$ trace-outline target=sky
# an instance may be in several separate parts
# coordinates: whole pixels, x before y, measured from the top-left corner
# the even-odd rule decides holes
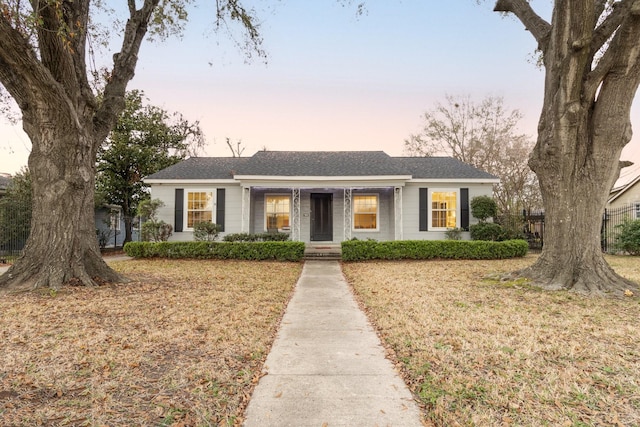
[[[469,97],[477,103],[487,96],[502,97],[508,110],[517,109],[524,115],[518,130],[535,140],[537,122],[542,105],[544,72],[531,62],[536,43],[520,22],[492,11],[493,1],[457,0],[368,0],[365,14],[357,15],[357,1],[319,0],[244,1],[256,9],[267,58],[248,60],[233,40],[243,42],[237,34],[212,30],[213,0],[192,10],[186,31],[181,39],[143,44],[135,77],[128,88],[143,90],[150,104],[183,114],[189,121],[199,121],[207,142],[201,156],[231,156],[224,140],[241,141],[246,157],[263,148],[272,150],[382,150],[393,156],[403,155],[403,140],[421,130],[423,113],[446,101],[444,96]],[[19,124],[12,126],[0,117],[0,172],[15,173],[26,164],[30,143]],[[640,104],[637,100],[631,115],[636,134],[623,153],[623,158],[637,163],[623,171],[623,177],[640,174]],[[550,17],[550,0],[532,0],[532,5],[546,20]]]

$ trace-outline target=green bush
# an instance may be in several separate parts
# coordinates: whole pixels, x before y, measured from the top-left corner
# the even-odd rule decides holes
[[[626,218],[624,222],[615,227],[620,229],[618,234],[615,239],[616,247],[618,250],[623,251],[631,255],[636,256],[640,255],[640,219],[632,220]]]
[[[173,227],[169,224],[163,221],[150,220],[142,224],[141,232],[143,241],[152,242],[160,242],[167,241],[170,236],[171,236],[173,231]]]
[[[472,240],[491,241],[502,241],[508,239],[508,234],[506,230],[500,225],[495,223],[481,222],[477,224],[471,225],[469,229],[471,238]]]
[[[196,223],[195,223],[193,227],[194,231],[194,239],[197,241],[215,241],[219,234],[221,226],[213,223],[209,221],[201,221]]]
[[[462,232],[465,231],[461,228],[456,228],[458,227],[454,228],[448,228],[445,233],[445,236],[447,240],[461,240],[462,238]]]
[[[305,246],[304,242],[222,242],[200,241],[191,241],[189,242],[130,242],[125,245],[124,251],[127,255],[137,258],[181,258],[204,259],[266,260],[299,261],[303,258]]]
[[[481,222],[485,222],[489,218],[495,218],[497,214],[497,204],[491,197],[487,196],[477,196],[472,199],[470,205],[472,215],[476,218]]]
[[[413,259],[417,260],[436,259],[501,259],[526,256],[528,249],[527,241],[520,240],[512,240],[500,242],[480,241],[429,240],[386,241],[382,242],[368,241],[352,241],[342,241],[342,260],[347,261],[360,261],[377,259],[390,260]]]
[[[290,235],[287,233],[278,232],[276,233],[235,233],[227,235],[222,239],[227,242],[249,242],[264,241],[262,242],[271,241],[285,241],[289,240]]]

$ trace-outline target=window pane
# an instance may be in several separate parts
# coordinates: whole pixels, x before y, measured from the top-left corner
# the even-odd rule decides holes
[[[377,229],[378,195],[354,195],[353,198],[354,222],[353,220],[354,229]]]
[[[433,192],[431,196],[432,220],[432,227],[437,228],[455,228],[457,225],[457,192]]]
[[[212,222],[213,200],[213,192],[187,192],[187,228],[192,228],[195,223],[205,221]]]
[[[265,207],[266,223],[267,229],[282,229],[289,226],[290,208],[290,196],[286,195],[267,195],[265,201]]]

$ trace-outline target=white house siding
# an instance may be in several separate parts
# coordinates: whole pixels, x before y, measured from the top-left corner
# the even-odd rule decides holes
[[[184,188],[185,193],[191,189],[214,191],[218,188],[225,188],[225,231],[221,236],[231,233],[240,233],[242,229],[242,190],[240,185],[207,183],[208,184],[152,184],[151,189],[151,198],[164,200],[165,205],[158,211],[158,218],[174,226],[175,210],[175,188]],[[419,231],[419,188],[469,188],[469,202],[476,196],[492,196],[492,184],[469,184],[462,182],[408,182],[402,189],[402,227],[404,240],[437,240],[445,238],[445,231]],[[301,240],[310,243],[310,193],[331,193],[333,197],[333,243],[338,243],[344,240],[344,188],[303,188],[300,192],[300,224]],[[395,212],[393,187],[385,187],[365,188],[352,189],[352,194],[379,194],[379,231],[361,231],[351,230],[351,236],[363,240],[370,238],[381,241],[396,239],[395,232]],[[250,233],[265,233],[264,210],[264,194],[292,194],[292,188],[264,188],[252,187],[250,205]],[[193,233],[189,231],[174,233],[169,240],[176,241],[186,241],[193,240]],[[470,225],[478,221],[470,215]],[[468,233],[463,233],[464,238],[469,238]]]
[[[186,192],[192,190],[211,191],[215,193],[217,189],[225,188],[225,231],[220,234],[220,240],[227,234],[241,232],[241,213],[242,197],[241,187],[237,185],[208,183],[204,184],[172,185],[170,184],[155,184],[151,186],[151,199],[161,199],[165,205],[158,210],[158,219],[170,224],[175,228],[175,189],[184,189],[186,199]],[[174,232],[169,241],[186,241],[193,240],[193,231]]]
[[[402,210],[403,214],[403,240],[442,240],[446,238],[445,231],[419,231],[419,189],[424,188],[435,189],[439,188],[454,189],[468,188],[469,192],[469,203],[474,197],[481,196],[493,196],[492,184],[474,184],[443,182],[409,182],[403,189],[403,206]],[[469,213],[470,225],[477,223],[477,220]],[[469,233],[463,233],[463,238],[469,239]],[[458,206],[457,218],[460,219],[460,206]]]
[[[353,195],[364,194],[377,194],[379,206],[378,215],[378,230],[374,231],[352,230],[352,238],[356,238],[360,240],[373,239],[380,241],[395,240],[395,226],[394,203],[393,188],[374,188],[370,189],[363,189],[353,190]]]

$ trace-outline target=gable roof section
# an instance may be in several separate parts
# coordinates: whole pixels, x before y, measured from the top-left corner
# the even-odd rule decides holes
[[[232,179],[239,171],[251,158],[213,157],[191,157],[151,175],[145,178],[145,180],[205,180]]]
[[[311,176],[315,177],[366,176],[387,176],[410,175],[409,171],[404,168],[385,153],[381,151],[356,151],[322,152],[284,151],[261,151],[256,153],[239,175],[268,176]]]
[[[381,151],[306,152],[302,151],[259,151],[251,157],[245,158],[215,157],[193,157],[146,177],[144,181],[183,180],[216,180],[252,177],[381,177],[405,177],[409,179],[449,179],[498,180],[494,176],[450,157],[392,157]]]
[[[639,175],[626,184],[622,186],[615,188],[611,189],[610,196],[607,203],[611,203],[612,202],[624,193],[633,187],[639,182],[640,182],[640,175]]]
[[[497,177],[451,157],[399,157],[394,159],[404,166],[410,173],[414,179],[479,179],[494,180],[498,179]]]

